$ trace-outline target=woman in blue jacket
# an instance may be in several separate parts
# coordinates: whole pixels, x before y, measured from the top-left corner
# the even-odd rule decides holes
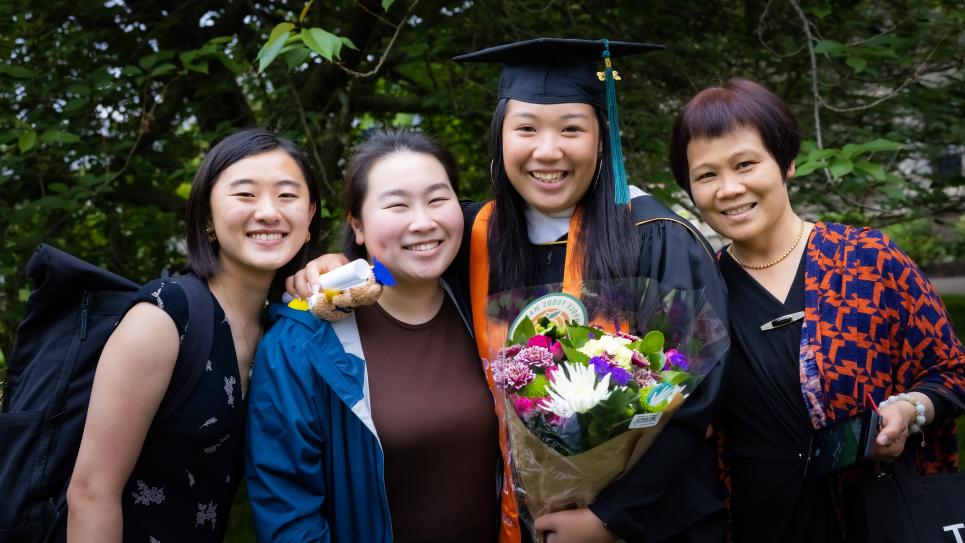
[[[347,318],[334,324],[316,319],[311,313],[276,304],[268,312],[274,324],[259,346],[251,388],[247,455],[248,487],[259,541],[387,542],[392,541],[495,541],[498,522],[496,419],[464,307],[442,276],[458,253],[463,233],[463,217],[456,194],[456,165],[450,153],[428,138],[415,132],[379,132],[360,146],[351,159],[346,176],[345,207],[348,211],[345,248],[350,257],[377,258],[392,272],[397,284],[385,287],[378,303],[357,309]]]

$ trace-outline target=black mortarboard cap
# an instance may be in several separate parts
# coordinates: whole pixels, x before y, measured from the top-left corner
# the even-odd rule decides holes
[[[553,38],[537,38],[529,40],[497,46],[454,57],[455,61],[498,63],[504,64],[499,81],[498,98],[507,98],[535,104],[587,103],[606,109],[609,122],[616,189],[615,200],[621,204],[630,201],[620,143],[614,80],[620,78],[612,69],[610,59],[663,49],[662,45],[618,41]]]
[[[603,81],[597,74],[603,70],[603,54],[606,49],[603,40],[548,38],[537,38],[529,40],[497,46],[454,57],[455,61],[501,63],[503,67],[499,83],[498,98],[509,98],[532,103],[545,104],[568,103],[587,103],[606,107],[606,102]],[[630,42],[608,41],[610,58],[617,58],[662,49],[662,45]]]

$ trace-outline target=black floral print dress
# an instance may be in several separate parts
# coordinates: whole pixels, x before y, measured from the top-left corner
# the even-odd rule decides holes
[[[196,388],[180,408],[165,419],[153,421],[138,460],[122,495],[124,537],[125,542],[160,543],[222,541],[233,496],[243,474],[243,450],[246,407],[242,394],[238,366],[230,329],[224,311],[213,298],[214,322],[199,325],[215,327],[211,352],[205,364],[204,374]],[[173,319],[183,340],[194,324],[189,322],[186,296],[174,277],[153,281],[143,286],[137,294],[137,300],[155,304]]]

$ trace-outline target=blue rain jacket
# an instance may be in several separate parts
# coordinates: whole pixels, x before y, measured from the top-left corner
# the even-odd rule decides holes
[[[253,512],[257,540],[267,542],[392,542],[392,533],[383,475],[383,454],[371,416],[366,373],[354,314],[336,324],[320,320],[308,312],[293,309],[281,304],[271,304],[268,317],[274,323],[261,341],[256,356],[250,388],[246,459],[247,486]]]

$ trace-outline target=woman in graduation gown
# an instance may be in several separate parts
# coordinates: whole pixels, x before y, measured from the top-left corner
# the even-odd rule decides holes
[[[512,288],[557,283],[580,285],[580,281],[645,276],[673,289],[703,289],[720,319],[726,319],[724,287],[710,248],[697,229],[647,194],[630,199],[619,144],[618,119],[609,117],[605,83],[598,75],[604,59],[655,50],[662,47],[637,43],[541,38],[478,51],[455,59],[466,62],[494,62],[503,64],[491,134],[493,200],[464,207],[467,228],[458,262],[469,269],[474,330],[480,355],[488,358],[485,307],[486,296]],[[714,448],[705,437],[723,381],[723,361],[718,361],[685,404],[675,414],[650,449],[630,471],[601,492],[587,508],[557,512],[536,519],[535,528],[547,534],[549,543],[612,541],[719,541],[723,535],[724,515]],[[519,542],[523,536],[512,488],[504,430],[499,439],[504,456],[500,542]],[[289,281],[289,292],[307,295],[312,291],[308,279],[340,262],[334,259],[322,265],[317,261]],[[609,65],[603,73],[607,84],[614,84]]]
[[[801,137],[793,113],[779,98],[757,83],[736,79],[698,93],[680,112],[674,127],[669,160],[677,183],[689,194],[709,225],[734,243],[720,254],[720,268],[728,287],[731,312],[732,342],[722,414],[731,479],[734,541],[865,541],[863,512],[856,495],[861,466],[838,475],[806,476],[809,447],[816,430],[867,410],[866,396],[878,404],[883,421],[873,454],[879,460],[892,461],[906,451],[922,473],[954,472],[956,451],[954,419],[965,403],[965,356],[937,293],[918,267],[885,234],[874,229],[803,220],[790,206],[786,182],[792,177]]]

